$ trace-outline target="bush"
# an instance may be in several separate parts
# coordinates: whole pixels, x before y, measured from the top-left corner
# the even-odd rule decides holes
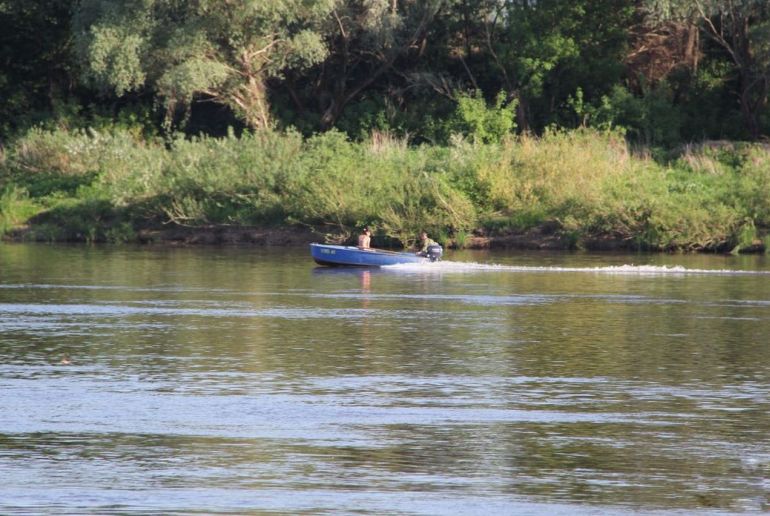
[[[667,83],[662,83],[655,88],[646,88],[642,96],[635,96],[623,86],[615,85],[609,95],[603,96],[598,106],[586,106],[582,100],[582,91],[578,90],[576,97],[569,101],[579,118],[593,127],[603,130],[613,128],[624,130],[630,138],[638,144],[671,146],[677,144],[681,139],[682,116],[679,109],[672,100],[673,95]]]
[[[36,213],[38,209],[34,202],[29,199],[27,191],[16,185],[11,184],[0,189],[0,237],[18,225],[23,223],[30,217]]]
[[[517,101],[506,102],[505,92],[499,92],[494,102],[490,107],[479,91],[474,94],[460,94],[457,98],[457,104],[454,115],[449,119],[446,131],[449,135],[459,134],[475,143],[499,143],[507,136],[513,133],[516,127],[515,121]]]

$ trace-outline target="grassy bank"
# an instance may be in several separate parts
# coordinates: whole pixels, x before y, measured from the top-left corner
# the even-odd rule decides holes
[[[630,151],[621,135],[589,131],[551,132],[541,138],[513,137],[500,144],[477,144],[459,140],[452,145],[409,147],[405,142],[380,134],[361,144],[333,132],[306,139],[295,133],[265,132],[238,137],[161,140],[146,139],[130,131],[32,131],[6,146],[0,159],[0,231],[36,240],[135,241],[143,230],[162,227],[310,227],[319,232],[343,238],[364,224],[376,227],[381,239],[392,238],[408,244],[422,227],[445,242],[466,245],[474,233],[500,238],[544,228],[567,246],[599,246],[608,243],[634,250],[754,250],[767,248],[770,223],[770,150],[764,146],[726,143],[689,147],[654,159],[650,151]]]

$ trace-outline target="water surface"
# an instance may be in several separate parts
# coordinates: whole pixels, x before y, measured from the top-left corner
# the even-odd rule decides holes
[[[306,249],[102,247],[29,245],[1,245],[0,262],[0,513],[253,513],[340,512],[424,514],[606,514],[759,512],[770,509],[770,264],[765,257],[451,252],[446,263],[372,270],[316,269]]]

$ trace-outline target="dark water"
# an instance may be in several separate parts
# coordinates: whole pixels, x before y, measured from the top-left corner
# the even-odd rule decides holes
[[[457,253],[448,257],[454,263],[377,271],[316,269],[305,250],[179,249],[2,245],[0,249],[0,513],[191,513],[613,514],[758,512],[770,509],[770,265],[765,257]]]

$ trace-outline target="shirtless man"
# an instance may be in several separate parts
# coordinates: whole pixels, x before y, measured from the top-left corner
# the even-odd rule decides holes
[[[371,233],[368,227],[365,227],[362,232],[362,234],[358,236],[358,243],[357,245],[359,249],[369,249],[370,247]]]

